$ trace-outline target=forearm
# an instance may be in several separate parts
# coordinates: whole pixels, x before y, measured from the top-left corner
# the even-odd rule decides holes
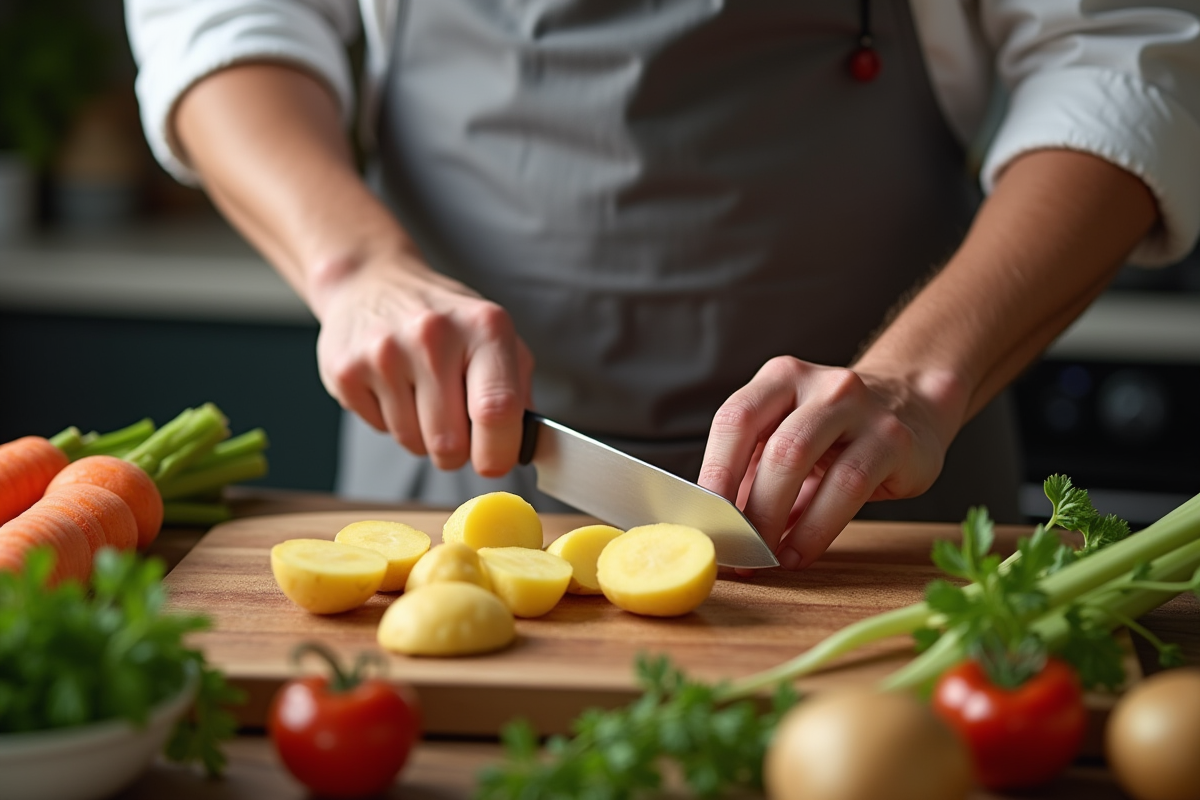
[[[202,177],[206,190],[224,214],[273,264],[320,318],[323,292],[320,287],[370,261],[416,263],[415,249],[391,214],[367,188],[356,171],[347,138],[341,128],[334,99],[320,82],[300,70],[281,65],[244,64],[219,72],[202,80],[180,100],[173,124],[186,158]]]
[[[1062,150],[1045,150],[1027,154],[1011,164],[980,211],[963,244],[943,270],[922,290],[856,363],[854,369],[919,385],[946,425],[942,433],[946,443],[964,423],[1021,373],[1106,287],[1132,249],[1158,220],[1154,197],[1138,178],[1093,156]]]

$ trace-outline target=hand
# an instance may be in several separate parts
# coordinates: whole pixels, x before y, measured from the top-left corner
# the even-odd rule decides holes
[[[738,503],[787,569],[797,569],[814,563],[866,501],[913,497],[928,489],[940,472],[946,449],[961,419],[945,412],[953,383],[936,375],[915,379],[812,364],[787,356],[770,360],[747,385],[733,394],[715,414],[700,474],[700,484]]]
[[[328,391],[343,405],[379,430],[390,432],[398,443],[417,455],[427,454],[439,469],[457,469],[469,459],[480,476],[500,476],[516,465],[521,441],[523,411],[531,402],[530,378],[534,361],[505,310],[466,287],[435,272],[407,252],[352,267],[336,266],[315,275],[310,299],[322,324],[317,347],[320,376]]]

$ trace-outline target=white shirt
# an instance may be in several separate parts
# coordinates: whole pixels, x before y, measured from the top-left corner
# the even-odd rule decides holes
[[[1188,254],[1200,233],[1200,0],[1177,0],[1168,7],[1110,0],[909,0],[936,98],[950,126],[965,144],[976,140],[983,130],[993,87],[999,82],[1008,97],[1006,107],[984,153],[980,180],[987,192],[1006,165],[1021,154],[1037,149],[1065,148],[1094,154],[1142,178],[1157,199],[1162,223],[1137,246],[1130,261],[1147,266],[1171,263]],[[335,94],[347,124],[356,108],[352,76],[344,45],[363,32],[366,54],[360,113],[368,124],[375,112],[398,17],[399,0],[268,0],[126,0],[127,25],[139,72],[136,84],[143,124],[153,152],[166,169],[183,182],[198,183],[197,176],[181,159],[170,135],[172,109],[189,87],[212,72],[241,61],[270,59],[295,64],[322,79]]]

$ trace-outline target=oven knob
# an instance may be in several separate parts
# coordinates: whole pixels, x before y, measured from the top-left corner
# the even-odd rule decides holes
[[[1097,412],[1100,423],[1104,430],[1119,441],[1130,444],[1143,444],[1156,439],[1166,427],[1169,409],[1168,396],[1161,383],[1145,372],[1138,370],[1120,370],[1107,378],[1099,388],[1097,399]]]

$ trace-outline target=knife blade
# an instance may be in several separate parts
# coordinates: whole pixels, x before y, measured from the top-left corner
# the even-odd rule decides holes
[[[623,530],[640,525],[665,522],[693,526],[708,535],[713,541],[719,566],[760,569],[780,564],[757,530],[734,504],[713,492],[533,412],[525,412],[520,463],[534,465],[540,491]]]

